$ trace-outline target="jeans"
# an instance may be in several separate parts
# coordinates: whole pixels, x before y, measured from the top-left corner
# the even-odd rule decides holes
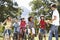
[[[49,40],[52,40],[52,34],[54,34],[56,38],[56,40],[58,40],[58,26],[52,25],[51,26],[49,33]]]
[[[4,32],[4,37],[6,33],[8,33],[10,37],[11,31],[10,29],[5,29]]]

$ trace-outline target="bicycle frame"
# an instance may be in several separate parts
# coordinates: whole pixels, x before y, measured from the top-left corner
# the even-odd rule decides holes
[[[9,40],[9,36],[10,38],[9,34],[8,29],[5,30],[8,32],[5,33],[4,40]]]

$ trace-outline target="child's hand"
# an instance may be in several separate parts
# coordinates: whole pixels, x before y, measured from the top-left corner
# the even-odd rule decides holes
[[[40,27],[41,29],[41,26]]]
[[[45,20],[45,22],[51,24],[53,22],[50,20]]]

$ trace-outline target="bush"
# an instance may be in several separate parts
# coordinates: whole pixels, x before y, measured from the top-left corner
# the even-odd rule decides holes
[[[4,29],[4,27],[0,25],[0,33],[3,33]]]

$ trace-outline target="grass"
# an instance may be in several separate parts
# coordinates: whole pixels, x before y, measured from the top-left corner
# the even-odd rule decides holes
[[[38,37],[35,37],[34,40],[39,40]],[[52,37],[52,40],[55,40],[55,37]],[[0,40],[3,40],[2,36],[1,38],[0,36]],[[48,40],[48,37],[45,38]],[[60,36],[58,39],[60,40]],[[44,40],[44,38],[42,39]]]

